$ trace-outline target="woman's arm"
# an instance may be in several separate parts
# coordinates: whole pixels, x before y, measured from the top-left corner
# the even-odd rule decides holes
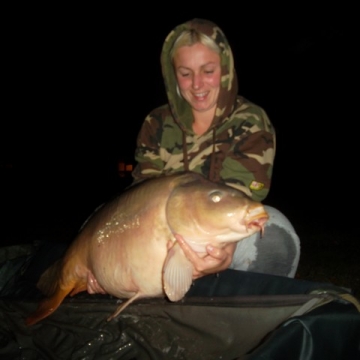
[[[263,201],[268,193],[270,188],[275,155],[276,151],[276,135],[275,130],[266,112],[260,107],[247,101],[245,101],[234,113],[229,123],[231,130],[231,143],[224,142],[223,147],[223,156],[221,169],[219,169],[219,175],[222,182],[239,189],[243,191],[257,201]]]
[[[161,132],[159,130],[160,124],[157,118],[149,114],[142,125],[137,137],[135,155],[136,165],[132,173],[133,180],[133,184],[152,177],[160,175],[164,169],[164,164],[160,156],[160,149],[159,144],[160,140],[158,137]]]

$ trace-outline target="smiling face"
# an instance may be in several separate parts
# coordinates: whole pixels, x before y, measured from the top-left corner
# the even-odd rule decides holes
[[[179,88],[182,96],[190,105],[193,110],[197,112],[215,111],[216,106],[220,89],[221,74],[220,57],[217,53],[201,43],[196,43],[190,46],[182,46],[177,49],[174,55],[174,67]]]

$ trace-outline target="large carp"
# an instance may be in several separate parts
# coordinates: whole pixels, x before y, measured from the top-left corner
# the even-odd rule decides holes
[[[262,230],[268,216],[262,204],[252,200],[242,192],[228,186],[213,183],[198,174],[190,172],[154,178],[129,188],[116,198],[98,209],[83,226],[63,257],[44,272],[36,286],[47,296],[40,303],[38,309],[25,320],[28,325],[32,325],[49,315],[57,309],[67,295],[71,296],[86,290],[90,293],[106,293],[119,298],[127,299],[108,320],[118,315],[123,309],[137,298],[167,296],[170,301],[180,300],[191,286],[193,269],[173,235],[179,233],[195,252],[204,254],[206,245],[211,244],[219,248],[230,242],[235,242]]]

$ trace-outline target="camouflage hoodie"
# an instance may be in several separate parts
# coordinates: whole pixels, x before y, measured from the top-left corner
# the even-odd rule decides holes
[[[245,192],[254,199],[260,201],[264,199],[269,191],[275,153],[275,131],[267,115],[263,109],[238,95],[237,78],[231,49],[222,31],[214,23],[200,19],[195,19],[178,26],[168,35],[163,45],[161,56],[162,72],[168,99],[168,103],[152,111],[146,118],[138,135],[135,156],[137,164],[133,172],[134,183],[138,182],[143,179],[159,175],[188,170],[203,174],[212,181],[226,183]],[[209,129],[202,135],[195,134],[192,128],[193,117],[190,106],[176,91],[176,76],[173,68],[170,52],[175,41],[182,31],[194,28],[213,38],[221,50],[221,83],[215,116]]]

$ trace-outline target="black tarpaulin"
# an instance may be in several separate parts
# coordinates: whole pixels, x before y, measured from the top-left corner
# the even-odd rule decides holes
[[[107,317],[114,312],[121,300],[105,295],[91,295],[84,293],[66,299],[51,316],[30,327],[25,326],[24,318],[36,309],[40,295],[34,286],[41,271],[64,252],[61,245],[46,244],[41,246],[1,251],[0,272],[0,359],[132,359],[147,360],[170,359],[208,360],[215,359],[300,359],[358,359],[360,354],[360,315],[355,305],[343,298],[342,293],[351,296],[350,291],[333,285],[259,274],[229,270],[217,275],[211,275],[196,281],[183,301],[172,303],[164,299],[144,299],[129,306],[116,318],[108,322]],[[46,252],[48,261],[41,260]]]

